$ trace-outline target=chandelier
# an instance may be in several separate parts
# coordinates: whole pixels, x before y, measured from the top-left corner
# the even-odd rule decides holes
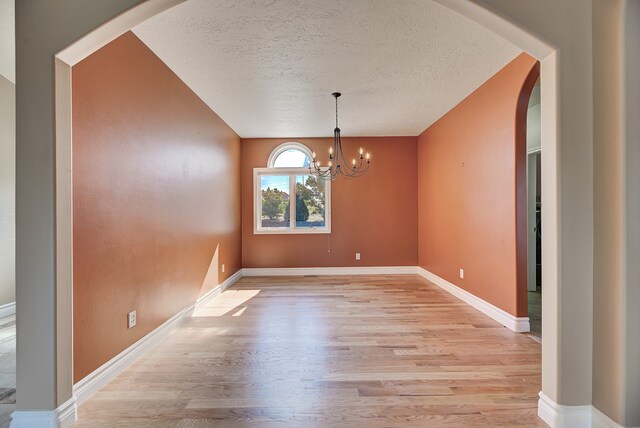
[[[362,147],[359,151],[358,162],[354,157],[350,165],[344,154],[338,124],[338,97],[342,96],[338,91],[331,94],[335,99],[336,109],[336,125],[334,132],[333,144],[329,149],[329,161],[327,167],[322,167],[316,158],[315,151],[313,155],[312,165],[309,165],[309,170],[311,174],[325,180],[334,180],[340,175],[347,178],[355,178],[363,175],[368,171],[370,164],[370,154],[366,152],[366,160]]]

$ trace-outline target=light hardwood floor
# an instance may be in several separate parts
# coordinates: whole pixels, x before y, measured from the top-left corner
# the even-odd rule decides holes
[[[541,345],[526,335],[514,333],[420,277],[411,275],[351,276],[243,278],[175,331],[171,336],[79,408],[78,427],[336,427],[491,427],[546,426],[535,416],[541,377]]]

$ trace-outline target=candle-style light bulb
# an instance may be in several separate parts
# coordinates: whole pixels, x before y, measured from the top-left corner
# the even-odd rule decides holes
[[[368,152],[366,155],[367,162],[370,162],[370,155]]]
[[[316,154],[314,151],[312,154],[314,161],[316,158]]]
[[[363,153],[363,149],[361,146],[359,151],[360,155],[364,154]]]
[[[333,149],[331,146],[329,149],[329,154],[333,154]]]
[[[354,160],[353,158],[352,161],[353,168],[355,168],[356,162],[355,158]]]

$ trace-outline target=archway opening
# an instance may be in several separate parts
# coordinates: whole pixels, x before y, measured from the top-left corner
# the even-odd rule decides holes
[[[540,118],[540,81],[538,78],[531,93],[527,107],[526,136],[527,206],[527,231],[526,235],[527,247],[527,291],[528,313],[530,321],[530,333],[539,339],[542,335],[542,241],[541,218],[541,158],[542,154],[540,133],[541,129]]]
[[[58,343],[61,350],[59,364],[68,365],[62,374],[69,374],[71,357],[64,349],[70,349],[71,314],[70,305],[72,281],[71,269],[72,227],[71,164],[71,135],[70,120],[71,114],[70,81],[70,67],[77,62],[128,29],[178,2],[170,3],[152,0],[111,21],[57,56],[56,73],[56,131],[58,144],[57,149],[56,181],[57,193],[57,226],[59,237],[57,252],[59,256],[57,260],[58,296],[64,297],[58,304]],[[494,15],[487,21],[486,11],[478,6],[465,4],[464,11],[459,7],[452,8],[481,23],[516,43],[522,48],[542,60],[549,80],[555,80],[555,60],[550,47],[540,48],[542,43],[537,39]],[[556,194],[557,181],[554,155],[550,155],[547,164],[548,178],[542,181],[542,186],[548,188],[551,202],[548,206],[550,215],[545,217],[546,221],[557,224],[556,202],[552,195]],[[555,121],[545,123],[543,134],[551,135],[555,134]],[[548,227],[551,246],[557,242],[557,227]],[[549,352],[549,360],[554,361],[553,353],[556,346],[548,346],[544,352]],[[546,144],[555,149],[555,138],[549,138]],[[518,37],[512,38],[506,34],[510,31],[518,31]],[[555,259],[555,251],[547,252],[549,258]],[[557,101],[551,97],[548,101],[549,105]],[[556,112],[553,108],[548,117],[552,117]],[[549,272],[550,277],[556,276],[556,272]],[[554,329],[553,323],[548,323],[548,327]],[[70,397],[72,388],[67,388]],[[551,263],[552,268],[558,263]],[[531,48],[532,44],[538,47]],[[443,2],[446,7],[448,2]],[[554,337],[553,333],[548,337]]]

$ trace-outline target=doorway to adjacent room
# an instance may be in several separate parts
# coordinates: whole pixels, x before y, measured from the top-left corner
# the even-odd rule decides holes
[[[541,338],[542,332],[541,320],[542,284],[542,251],[541,208],[541,168],[540,81],[537,80],[530,97],[527,114],[527,266],[528,314],[530,322],[530,331],[532,335]]]

